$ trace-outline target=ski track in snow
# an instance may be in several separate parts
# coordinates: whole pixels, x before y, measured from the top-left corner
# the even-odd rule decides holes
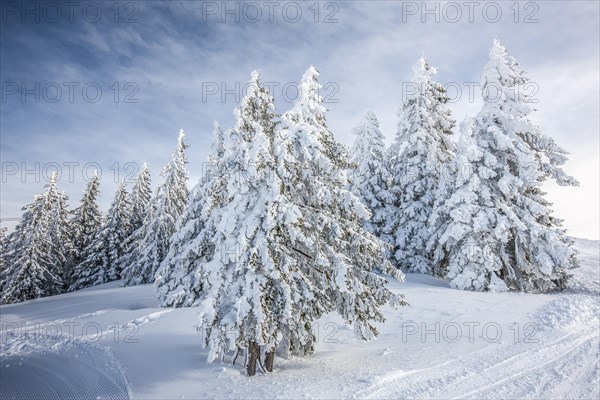
[[[599,377],[598,360],[589,362],[589,354],[597,350],[600,345],[596,331],[577,334],[568,334],[550,342],[543,340],[532,348],[531,344],[521,343],[492,352],[482,352],[462,357],[455,361],[423,370],[403,371],[387,375],[368,388],[357,393],[356,397],[368,399],[418,398],[506,398],[545,397],[549,393],[562,393],[561,397],[569,394],[574,398],[592,398],[596,392],[593,388]],[[577,378],[582,375],[595,377],[590,382],[580,382]],[[576,391],[585,387],[590,388],[582,393]]]
[[[95,343],[100,337],[90,336],[83,340],[62,335],[45,335],[34,330],[19,332],[3,332],[0,350],[1,361],[0,369],[1,373],[0,399],[65,399],[131,399],[131,391],[123,370],[108,348]],[[150,323],[173,310],[169,309],[150,313],[129,321],[118,328],[124,330],[133,325],[137,327]],[[78,315],[75,319],[106,314],[108,310],[100,310],[96,312]],[[114,335],[115,325],[99,334],[103,337]],[[74,319],[52,321],[57,325]]]
[[[480,351],[465,355],[455,360],[418,370],[392,372],[375,380],[374,384],[356,393],[355,398],[366,399],[443,398],[448,399],[521,398],[598,398],[600,391],[600,292],[599,278],[590,281],[589,277],[598,277],[600,260],[594,249],[591,254],[586,251],[579,257],[585,262],[581,269],[587,269],[590,274],[575,274],[570,288],[532,314],[532,318],[537,324],[541,336],[530,342],[521,341],[489,351]],[[597,242],[581,241],[587,246],[597,248]]]
[[[75,340],[69,340],[62,336],[39,336],[34,340],[29,340],[24,343],[22,337],[16,334],[7,334],[2,343],[2,364],[0,368],[2,379],[0,387],[0,398],[5,399],[122,399],[129,399],[131,392],[122,369],[107,347]]]

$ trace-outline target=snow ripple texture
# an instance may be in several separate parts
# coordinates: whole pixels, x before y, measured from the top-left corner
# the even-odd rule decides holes
[[[130,399],[130,390],[122,370],[107,348],[97,345],[76,340],[69,340],[62,336],[40,336],[32,340],[23,341],[20,335],[6,334],[3,338],[0,354],[1,358],[0,373],[1,377],[0,398],[5,400],[62,399]]]

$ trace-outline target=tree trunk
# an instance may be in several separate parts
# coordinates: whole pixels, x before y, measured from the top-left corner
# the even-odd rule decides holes
[[[265,356],[265,368],[268,372],[272,372],[273,371],[275,352],[274,348],[272,351],[266,353]]]
[[[278,356],[284,359],[289,359],[291,355],[290,352],[290,342],[287,328],[284,332],[284,334],[280,344],[279,345],[277,351],[276,351]]]
[[[254,376],[256,373],[256,369],[257,363],[260,353],[260,348],[256,342],[251,342],[249,345],[247,350],[248,354],[247,358],[246,367],[247,376]]]

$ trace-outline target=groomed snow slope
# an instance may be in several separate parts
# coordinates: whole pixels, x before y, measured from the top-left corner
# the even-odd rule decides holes
[[[354,339],[351,329],[334,316],[323,318],[316,328],[319,341],[315,356],[288,360],[277,359],[275,373],[246,378],[240,366],[208,362],[196,330],[196,309],[158,309],[152,285],[122,288],[115,282],[88,290],[0,307],[2,341],[0,345],[0,399],[162,398],[487,398],[597,398],[600,392],[599,315],[600,308],[599,241],[577,240],[582,266],[576,271],[571,289],[558,294],[547,295],[464,292],[448,288],[445,282],[428,276],[408,274],[406,284],[392,283],[392,289],[404,293],[412,305],[398,310],[386,309],[387,323],[381,325],[379,339],[366,343]]]

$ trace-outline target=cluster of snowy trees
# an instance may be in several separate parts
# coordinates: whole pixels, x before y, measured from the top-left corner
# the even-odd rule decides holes
[[[222,359],[228,352],[244,354],[247,374],[254,375],[258,365],[268,372],[272,370],[276,349],[283,354],[310,354],[314,348],[315,338],[313,324],[325,313],[336,312],[355,328],[356,336],[366,340],[378,334],[374,323],[384,321],[380,308],[383,304],[404,305],[404,299],[386,289],[387,280],[375,272],[383,272],[402,280],[404,275],[387,260],[384,244],[364,227],[370,216],[369,209],[349,190],[346,170],[351,166],[349,149],[335,140],[326,123],[326,112],[319,94],[318,71],[311,66],[303,75],[300,85],[300,96],[293,108],[280,116],[276,115],[273,97],[261,83],[258,71],[254,71],[248,84],[248,92],[236,112],[236,125],[228,132],[229,142],[217,124],[211,160],[214,168],[194,189],[171,242],[171,247],[156,276],[156,283],[162,304],[168,306],[198,306],[200,311],[199,328],[209,350],[209,360]]]
[[[150,175],[146,164],[142,169],[131,191],[127,192],[125,183],[121,182],[107,213],[102,216],[98,204],[100,177],[96,174],[88,183],[79,206],[73,210],[68,210],[68,196],[57,189],[57,175],[53,175],[44,192],[34,198],[34,202],[24,207],[24,212],[14,231],[6,237],[1,230],[0,243],[0,287],[2,291],[0,303],[13,303],[79,289],[123,278],[125,284],[152,283],[157,267],[165,256],[170,236],[174,233],[176,221],[186,205],[188,193],[184,133],[180,131],[177,151],[162,173],[164,180],[152,196]]]
[[[390,257],[396,267],[447,278],[452,287],[468,290],[510,290],[540,292],[565,288],[569,276],[568,270],[578,265],[572,241],[561,228],[561,220],[554,217],[542,188],[544,182],[551,178],[561,185],[578,185],[577,181],[562,170],[567,153],[530,121],[530,100],[523,89],[529,79],[499,41],[495,39],[481,79],[483,107],[475,118],[467,118],[461,125],[457,144],[451,139],[455,123],[447,106],[448,98],[444,87],[432,79],[437,70],[421,59],[415,64],[413,82],[418,91],[407,97],[399,115],[398,130],[393,144],[387,150],[375,115],[369,111],[355,130],[357,137],[353,150],[353,161],[358,165],[350,174],[351,188],[371,209],[374,215],[367,228],[394,247]]]
[[[384,304],[405,305],[403,297],[388,290],[382,273],[403,281],[405,270],[446,277],[454,288],[473,290],[512,290],[537,292],[565,288],[569,269],[577,265],[572,244],[551,211],[541,185],[550,178],[562,185],[578,184],[560,168],[566,162],[566,152],[528,120],[532,110],[521,86],[528,82],[523,71],[498,41],[494,41],[482,78],[483,107],[477,116],[461,123],[459,141],[453,140],[454,124],[444,86],[432,80],[437,70],[421,58],[414,66],[415,93],[407,97],[400,112],[396,139],[388,149],[375,114],[369,111],[353,132],[358,136],[352,150],[337,141],[328,127],[316,68],[310,67],[301,78],[298,99],[290,110],[278,116],[272,95],[262,84],[258,71],[252,72],[246,95],[235,112],[236,124],[226,132],[215,122],[209,170],[189,192],[185,136],[181,130],[176,151],[162,172],[162,182],[152,194],[149,170],[144,166],[130,193],[122,182],[107,213],[103,217],[98,208],[99,177],[90,180],[79,207],[69,212],[66,194],[58,192],[54,175],[44,192],[27,205],[16,229],[8,236],[0,229],[0,302],[9,303],[65,292],[120,279],[126,286],[154,282],[160,302],[165,307],[199,307],[199,326],[211,360],[243,354],[247,375],[255,375],[258,366],[272,372],[275,354],[310,354],[314,348],[313,324],[325,313],[336,312],[355,329],[356,336],[367,341],[378,334],[374,324],[385,320],[380,309]],[[496,89],[493,98],[485,95],[490,84]]]

